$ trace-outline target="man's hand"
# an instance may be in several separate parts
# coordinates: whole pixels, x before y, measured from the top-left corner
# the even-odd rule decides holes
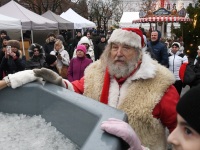
[[[10,74],[2,79],[8,84],[6,85],[13,87],[11,88],[16,88],[30,82],[34,81],[38,79],[39,78],[35,76],[33,70],[24,70],[26,71],[22,71],[12,74]]]
[[[129,124],[121,120],[113,118],[109,118],[108,121],[103,121],[101,125],[101,129],[109,133],[121,138],[130,145],[130,150],[143,150],[142,145],[141,147],[141,143],[139,139],[134,131]]]
[[[55,72],[49,69],[45,68],[40,68],[42,69],[33,69],[33,71],[35,74],[35,76],[43,78],[45,81],[52,83],[56,85],[63,86],[63,80],[61,76],[60,76]]]

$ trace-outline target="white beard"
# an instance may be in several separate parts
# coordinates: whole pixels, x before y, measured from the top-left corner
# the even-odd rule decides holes
[[[110,75],[115,76],[117,78],[126,77],[130,75],[137,66],[138,64],[139,58],[135,58],[135,56],[133,59],[127,62],[124,63],[126,64],[119,66],[121,65],[114,64],[114,61],[109,59],[108,62],[108,68]]]

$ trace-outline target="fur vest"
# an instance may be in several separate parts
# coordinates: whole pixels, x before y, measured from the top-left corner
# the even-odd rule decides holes
[[[149,55],[143,53],[143,57],[141,65],[137,72],[126,80],[120,89],[111,76],[111,82],[109,90],[109,94],[108,103],[111,106],[116,107],[121,110],[127,113],[129,119],[129,123],[136,132],[144,146],[148,147],[152,150],[166,150],[166,139],[165,130],[160,121],[152,116],[152,112],[155,106],[161,99],[165,92],[171,84],[173,84],[175,80],[173,75],[166,67],[162,66],[155,61],[151,59]],[[103,63],[102,65],[100,60],[92,64],[86,69],[84,79],[84,95],[99,101],[102,90],[104,80],[105,68]]]

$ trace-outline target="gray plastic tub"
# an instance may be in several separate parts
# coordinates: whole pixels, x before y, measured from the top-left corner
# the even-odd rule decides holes
[[[100,129],[101,122],[108,119],[108,118],[112,117],[127,121],[127,117],[125,113],[121,111],[100,103],[96,101],[63,88],[49,83],[44,86],[39,83],[35,82],[28,84],[16,89],[7,88],[0,91],[0,111],[6,113],[14,113],[21,114],[21,113],[32,116],[33,115],[41,115],[47,122],[51,122],[57,129],[73,142],[78,145],[81,150],[125,150],[123,143],[120,139],[106,133]]]

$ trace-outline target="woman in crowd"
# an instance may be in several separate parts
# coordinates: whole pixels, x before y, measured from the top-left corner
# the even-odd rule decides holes
[[[88,65],[92,63],[92,60],[86,57],[86,49],[85,45],[78,45],[76,51],[76,53],[77,57],[71,59],[70,64],[68,70],[68,80],[71,82],[76,80],[80,80],[83,77],[84,73],[85,70]]]
[[[43,47],[40,45],[36,43],[35,43],[31,44],[31,45],[29,49],[29,53],[31,57],[26,63],[26,69],[42,68],[43,65],[45,61],[43,50]]]
[[[3,58],[0,66],[3,70],[5,74],[6,75],[11,74],[16,72],[21,71],[25,69],[26,61],[25,56],[22,56],[22,53],[20,49],[20,45],[19,41],[15,40],[9,40],[7,44],[7,45],[12,47],[11,48],[8,52],[8,49],[6,49],[5,56]]]
[[[174,75],[176,79],[175,83],[174,84],[174,85],[177,90],[180,96],[182,90],[183,84],[179,76],[179,72],[180,68],[183,63],[188,63],[188,59],[186,55],[185,55],[181,52],[179,51],[180,47],[180,43],[176,42],[175,42],[172,44],[171,51],[169,54],[169,69]]]
[[[67,71],[69,64],[70,59],[69,56],[68,52],[65,50],[64,49],[63,42],[61,40],[57,40],[54,45],[54,50],[50,52],[51,55],[55,55],[57,58],[57,66],[59,73],[63,78],[67,78]]]
[[[86,53],[86,57],[92,59],[94,61],[95,61],[94,50],[91,48],[89,39],[85,36],[83,36],[78,43],[78,45],[85,45],[86,47],[86,51],[87,49]],[[74,51],[73,57],[76,57],[76,48]]]

